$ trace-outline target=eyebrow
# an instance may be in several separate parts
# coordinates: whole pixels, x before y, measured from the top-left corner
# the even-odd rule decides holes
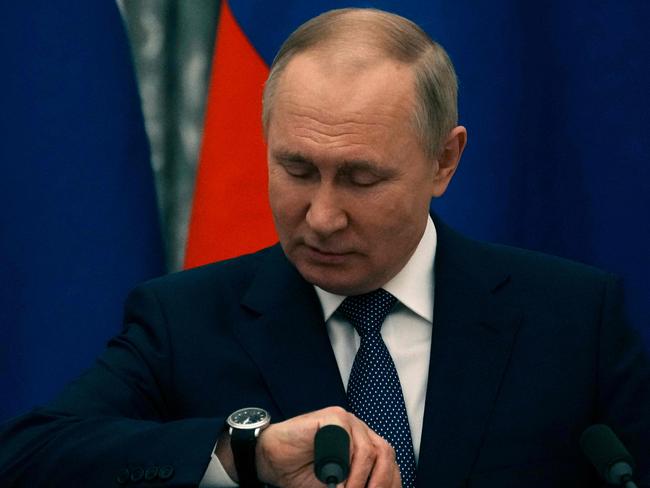
[[[272,155],[276,160],[284,162],[309,163],[313,163],[311,159],[301,153],[287,151],[283,150],[275,151]]]
[[[368,171],[380,174],[390,174],[392,172],[384,168],[379,168],[375,162],[363,159],[348,159],[350,160],[345,160],[337,166],[337,170],[343,172],[348,173],[354,171]],[[282,150],[280,150],[273,153],[273,157],[280,162],[313,164],[313,160],[302,153]]]

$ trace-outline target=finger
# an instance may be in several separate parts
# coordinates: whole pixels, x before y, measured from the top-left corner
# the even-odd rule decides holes
[[[329,425],[337,425],[345,429],[350,436],[351,434],[350,424],[357,419],[352,414],[341,407],[337,406],[332,407],[328,407],[313,413],[312,415],[318,419],[317,429]]]
[[[348,478],[345,484],[346,488],[361,488],[365,487],[369,479],[371,473],[375,465],[375,460],[377,456],[377,449],[376,444],[372,437],[376,435],[364,423],[353,417],[354,420],[349,424],[351,432],[350,445],[351,455],[350,470]]]
[[[374,466],[369,478],[368,486],[397,487],[401,487],[401,479],[398,465],[396,459],[396,455],[394,450],[390,444],[376,433],[372,432],[371,439],[375,446],[376,456]]]

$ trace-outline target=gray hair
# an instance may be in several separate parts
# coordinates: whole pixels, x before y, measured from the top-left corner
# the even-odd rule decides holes
[[[412,66],[415,78],[416,102],[413,121],[427,155],[432,158],[436,156],[450,131],[457,125],[458,114],[457,105],[457,80],[452,63],[444,49],[430,38],[418,25],[401,16],[375,9],[359,8],[346,8],[328,11],[306,22],[296,29],[282,45],[273,62],[264,88],[262,117],[265,135],[270,122],[274,95],[279,78],[290,61],[296,54],[337,42],[366,47],[390,58]]]

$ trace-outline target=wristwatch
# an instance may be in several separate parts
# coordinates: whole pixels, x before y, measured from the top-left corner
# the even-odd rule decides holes
[[[257,474],[255,458],[255,454],[257,439],[261,431],[270,425],[270,415],[265,409],[254,407],[246,407],[233,412],[227,419],[231,441],[231,449],[233,454],[235,466],[239,480],[239,486],[242,488],[260,488],[264,486],[259,480]]]

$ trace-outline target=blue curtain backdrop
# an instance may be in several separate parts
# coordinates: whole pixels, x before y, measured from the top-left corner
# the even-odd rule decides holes
[[[415,21],[446,48],[455,64],[460,82],[460,122],[469,129],[469,143],[460,168],[446,195],[431,205],[449,223],[469,236],[543,251],[597,266],[624,277],[631,319],[650,345],[650,136],[650,28],[650,3],[645,0],[551,0],[546,2],[457,0],[348,2],[343,1],[275,2],[232,0],[233,13],[262,57],[269,64],[282,41],[303,21],[323,11],[344,6],[376,7],[399,13]]]
[[[120,331],[122,302],[128,290],[139,281],[163,272],[162,250],[148,148],[126,36],[117,7],[113,2],[35,2],[7,2],[0,16],[0,162],[0,392],[0,420],[51,398],[65,383],[91,364],[103,347],[107,338]]]

